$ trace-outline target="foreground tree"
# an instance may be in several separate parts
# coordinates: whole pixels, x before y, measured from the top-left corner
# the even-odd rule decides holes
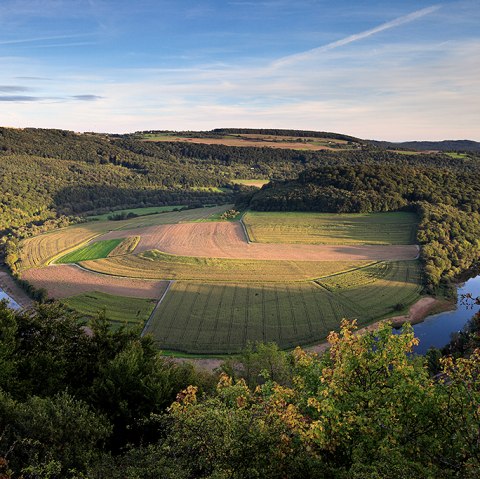
[[[153,470],[162,477],[181,478],[311,477],[326,478],[477,478],[480,471],[479,447],[480,357],[478,351],[469,359],[442,361],[443,374],[435,380],[429,374],[425,359],[410,354],[416,342],[411,327],[406,326],[400,334],[393,334],[390,325],[381,326],[375,333],[355,334],[355,323],[344,322],[340,332],[329,335],[331,350],[321,357],[297,348],[293,353],[293,373],[290,388],[269,380],[251,389],[242,378],[234,382],[227,374],[222,376],[214,396],[201,398],[193,385],[180,393],[167,415],[153,417],[152,421],[168,428],[168,434],[159,444],[140,450],[134,450],[122,459],[131,477],[156,477],[145,472]]]

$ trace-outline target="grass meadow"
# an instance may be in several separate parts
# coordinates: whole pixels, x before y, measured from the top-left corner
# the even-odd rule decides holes
[[[116,249],[124,240],[122,239],[113,239],[111,240],[99,241],[85,246],[70,252],[56,260],[57,264],[77,263],[82,261],[99,259],[108,257],[110,253]]]
[[[115,327],[125,326],[129,328],[137,328],[141,329],[151,314],[156,304],[156,300],[118,296],[99,292],[89,292],[61,300],[63,303],[78,313],[87,320],[94,317],[100,313],[105,312],[106,317],[112,324]]]
[[[251,241],[263,243],[331,244],[344,245],[360,245],[364,244],[381,245],[399,245],[414,244],[415,240],[418,220],[416,214],[408,212],[353,214],[337,214],[306,212],[258,212],[248,211],[242,219],[246,227]]]

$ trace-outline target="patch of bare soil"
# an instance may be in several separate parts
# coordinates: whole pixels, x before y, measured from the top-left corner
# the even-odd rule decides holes
[[[415,245],[312,245],[248,243],[240,222],[205,222],[155,226],[126,231],[112,231],[96,239],[104,240],[124,237],[130,235],[140,235],[141,239],[134,253],[155,249],[166,253],[184,256],[209,257],[239,259],[317,261],[396,260],[407,260],[416,259],[419,248]]]
[[[86,271],[75,265],[53,265],[47,267],[29,270],[23,273],[22,278],[30,282],[37,288],[45,288],[48,292],[50,297],[58,299],[76,295],[87,292],[97,291],[109,294],[121,296],[154,299],[160,298],[168,285],[168,281],[154,281],[116,277]]]

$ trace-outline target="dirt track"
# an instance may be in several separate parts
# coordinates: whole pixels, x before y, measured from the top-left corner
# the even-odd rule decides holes
[[[168,281],[153,281],[116,277],[99,274],[86,271],[74,265],[53,265],[42,268],[29,270],[23,273],[22,278],[32,283],[35,287],[47,289],[50,297],[57,298],[63,298],[87,292],[97,291],[109,294],[122,296],[155,299],[160,298],[168,285]]]
[[[210,222],[206,223],[192,223],[154,226],[123,231],[114,231],[95,239],[100,240],[119,238],[136,235],[140,235],[141,239],[134,253],[155,249],[168,253],[183,256],[209,257],[241,259],[289,260],[308,261],[385,260],[408,260],[416,258],[418,251],[417,245],[361,245],[357,246],[337,245],[264,244],[256,243],[247,243],[242,227],[239,222]]]

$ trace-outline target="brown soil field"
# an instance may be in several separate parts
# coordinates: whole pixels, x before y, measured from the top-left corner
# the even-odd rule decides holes
[[[281,149],[289,149],[315,151],[324,150],[332,150],[339,151],[339,148],[333,148],[322,145],[317,145],[305,142],[286,142],[270,141],[263,139],[257,139],[226,138],[222,139],[212,138],[170,137],[166,137],[162,138],[148,139],[144,141],[152,141],[156,142],[160,141],[171,142],[182,142],[215,145],[219,145],[239,147],[265,147]]]
[[[90,272],[82,269],[74,265],[54,265],[46,267],[28,270],[22,274],[22,278],[30,282],[37,288],[45,288],[48,292],[50,297],[57,298],[63,298],[87,292],[97,291],[109,294],[121,296],[154,299],[160,298],[168,285],[168,281],[153,281],[116,277]]]
[[[241,224],[237,222],[210,222],[206,223],[196,223],[154,226],[127,231],[112,231],[96,239],[103,240],[121,238],[127,235],[140,235],[141,239],[134,253],[139,253],[155,249],[172,255],[240,259],[310,261],[365,261],[388,260],[408,260],[415,259],[418,253],[417,245],[359,245],[355,246],[341,245],[266,244],[254,243],[247,243]]]

